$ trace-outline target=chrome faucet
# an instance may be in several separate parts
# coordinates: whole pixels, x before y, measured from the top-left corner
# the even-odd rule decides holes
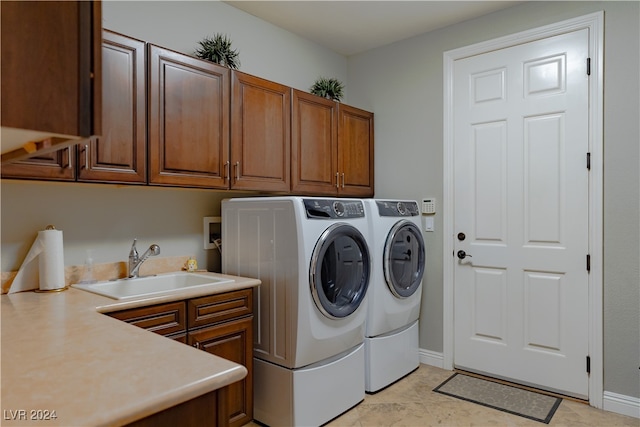
[[[134,239],[129,255],[128,270],[128,278],[134,278],[138,277],[140,266],[151,256],[157,256],[160,252],[160,247],[156,244],[152,244],[147,250],[140,258],[136,246],[137,239]]]

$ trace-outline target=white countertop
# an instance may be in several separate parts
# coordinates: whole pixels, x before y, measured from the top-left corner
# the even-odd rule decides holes
[[[112,318],[101,313],[212,294],[256,286],[260,280],[234,277],[235,282],[215,285],[168,296],[135,299],[123,302],[73,288],[57,293],[24,292],[1,296],[1,389],[2,425],[76,426],[121,425],[134,421],[240,380],[246,376],[246,368],[235,363]],[[45,415],[54,411],[56,419],[38,420],[31,417]],[[212,273],[208,273],[216,276],[231,277]]]

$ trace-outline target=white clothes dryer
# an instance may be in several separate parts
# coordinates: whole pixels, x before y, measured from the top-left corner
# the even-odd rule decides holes
[[[422,279],[425,271],[426,251],[424,240],[422,235],[420,214],[417,201],[367,199],[363,200],[370,225],[370,243],[373,267],[368,301],[369,305],[365,336],[365,390],[370,393],[378,391],[410,373],[419,366],[419,344],[418,323],[422,294]]]
[[[368,240],[369,227],[362,200],[298,197],[231,198],[222,202],[222,273],[259,278],[261,282],[255,298],[254,341],[254,419],[266,425],[310,426],[324,424],[357,404],[365,398],[364,335],[371,264]]]

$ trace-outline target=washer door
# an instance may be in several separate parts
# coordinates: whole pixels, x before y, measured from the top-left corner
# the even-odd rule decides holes
[[[369,282],[370,272],[370,258],[368,246],[362,234],[353,226],[343,223],[336,223],[330,227],[322,234],[315,247],[312,255],[310,267],[310,286],[314,302],[320,311],[326,316],[333,319],[343,318],[353,313],[360,305],[365,297]]]
[[[385,280],[391,292],[398,298],[406,298],[414,294],[419,287],[425,270],[425,246],[421,231],[414,223],[403,220],[396,223],[388,234],[384,250],[383,263]]]

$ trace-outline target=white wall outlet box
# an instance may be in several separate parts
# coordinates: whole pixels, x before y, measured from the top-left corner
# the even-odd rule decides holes
[[[214,242],[215,238],[214,236],[216,232],[214,224],[221,224],[221,217],[203,217],[203,237],[204,249],[213,249],[217,247]]]

